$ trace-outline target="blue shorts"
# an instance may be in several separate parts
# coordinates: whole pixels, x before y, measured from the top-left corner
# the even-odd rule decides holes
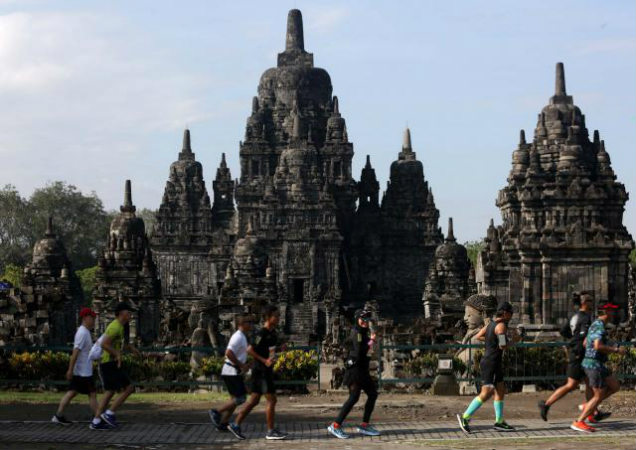
[[[584,368],[585,373],[588,379],[588,383],[590,387],[595,388],[603,388],[607,386],[606,381],[607,378],[613,374],[606,366],[600,366],[602,367],[589,369],[590,368]]]

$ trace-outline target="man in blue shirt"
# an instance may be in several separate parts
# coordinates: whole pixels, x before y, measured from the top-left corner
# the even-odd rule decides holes
[[[614,353],[625,354],[625,349],[614,345],[610,345],[607,338],[606,324],[612,321],[619,307],[611,302],[607,302],[599,306],[599,318],[590,325],[585,341],[585,356],[581,364],[588,380],[588,385],[593,389],[593,396],[584,406],[581,414],[576,421],[572,423],[571,428],[577,431],[588,432],[597,431],[594,427],[587,424],[585,420],[590,418],[602,400],[619,391],[620,385],[617,379],[605,365],[609,354]]]

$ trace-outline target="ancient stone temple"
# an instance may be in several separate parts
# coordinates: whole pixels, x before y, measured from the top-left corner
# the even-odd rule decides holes
[[[214,295],[223,279],[230,250],[221,247],[231,244],[231,227],[234,214],[233,196],[234,186],[224,155],[213,185],[214,197],[214,205],[212,205],[204,182],[202,164],[197,161],[191,147],[190,130],[185,130],[183,138],[183,146],[177,161],[171,164],[169,178],[166,185],[162,201],[156,216],[157,220],[151,240],[151,245],[159,272],[162,286],[163,298],[186,310],[202,299]],[[210,254],[213,242],[217,245],[216,251]],[[221,262],[225,263],[218,274],[216,269]]]
[[[77,315],[79,306],[84,302],[80,282],[73,271],[64,246],[54,232],[52,217],[49,217],[46,233],[34,246],[32,262],[25,267],[21,288],[13,288],[0,294],[0,343],[6,342],[41,345],[62,345],[72,342],[78,320]]]
[[[149,344],[157,340],[161,318],[160,309],[161,288],[145,229],[144,221],[135,214],[136,209],[132,202],[131,185],[130,180],[126,180],[124,203],[120,208],[120,212],[112,221],[106,246],[99,257],[93,299],[93,306],[98,315],[96,326],[97,333],[101,333],[114,317],[114,307],[120,301],[126,301],[138,310],[130,327],[130,338],[137,339],[143,344]]]
[[[622,222],[625,204],[628,198],[624,185],[616,180],[604,142],[597,131],[589,138],[584,115],[566,92],[563,63],[558,63],[556,70],[556,91],[539,115],[532,142],[526,142],[525,133],[521,131],[518,147],[513,153],[512,166],[507,185],[498,193],[497,204],[501,211],[503,223],[495,227],[492,221],[485,238],[486,248],[479,256],[476,275],[479,292],[492,295],[512,302],[524,322],[547,326],[563,322],[571,311],[571,291],[589,290],[594,292],[596,301],[611,299],[620,306],[624,321],[627,310],[628,255],[633,246],[632,239]]]
[[[470,279],[469,275],[471,264],[468,258],[466,248],[455,240],[453,226],[453,219],[449,217],[448,232],[444,243],[436,248],[434,259],[429,268],[422,299],[424,307],[424,316],[440,323],[445,320],[445,328],[453,326],[464,316],[464,300],[472,294]]]

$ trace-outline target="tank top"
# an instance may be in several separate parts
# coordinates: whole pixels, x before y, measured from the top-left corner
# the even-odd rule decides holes
[[[486,331],[485,338],[485,352],[483,358],[492,361],[501,361],[503,353],[503,351],[500,347],[498,337],[495,333],[495,329],[498,323],[493,320],[488,324]]]

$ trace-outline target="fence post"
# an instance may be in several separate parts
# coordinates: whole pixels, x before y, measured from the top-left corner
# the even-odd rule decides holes
[[[383,341],[384,340],[380,339],[378,345],[379,350],[378,353],[378,388],[381,389],[382,387],[382,368],[383,346]]]
[[[317,379],[318,383],[318,391],[322,390],[321,389],[321,358],[320,343],[318,343],[317,346],[318,369]]]

